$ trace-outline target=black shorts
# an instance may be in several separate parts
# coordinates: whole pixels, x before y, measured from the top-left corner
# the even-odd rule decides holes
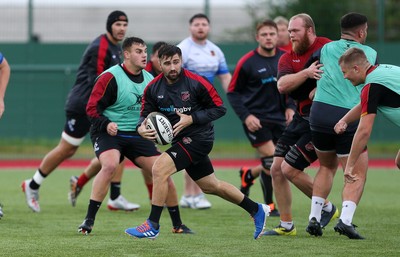
[[[275,144],[277,141],[281,136],[285,128],[285,124],[267,123],[262,123],[262,128],[254,132],[250,132],[245,124],[242,124],[246,135],[250,142],[253,147],[257,147],[260,146],[269,141],[272,140]]]
[[[337,134],[325,133],[316,131],[312,131],[312,141],[316,149],[322,152],[335,152],[339,156],[347,156],[350,152],[351,147],[354,135],[354,133],[345,133],[338,135]]]
[[[134,159],[142,156],[147,157],[160,155],[160,153],[157,149],[154,142],[143,138],[136,132],[118,132],[117,136],[112,136],[105,132],[97,134],[91,135],[91,138],[96,156],[99,157],[103,152],[114,149],[118,150],[121,154],[120,163],[126,157],[138,166]]]
[[[277,146],[278,144],[280,149],[285,149],[285,151],[281,151],[278,153],[276,149],[274,156],[281,157],[285,157],[290,150],[292,146],[296,145],[297,147],[307,159],[311,163],[318,159],[317,158],[314,147],[312,143],[312,139],[309,121],[301,117],[297,114],[295,114],[292,121],[286,128],[282,135],[278,141]]]
[[[66,122],[64,126],[64,132],[68,135],[74,138],[81,139],[79,138],[84,138],[89,131],[91,124],[86,114],[79,114],[70,112],[66,112]]]
[[[316,101],[312,105],[311,109],[310,118],[310,127],[312,131],[317,131],[319,132],[332,134],[337,135],[334,131],[334,127],[336,124],[350,109],[340,107]],[[353,122],[346,128],[346,133],[354,134],[358,126],[358,122]]]
[[[170,148],[165,151],[173,160],[178,171],[185,169],[190,177],[195,181],[209,175],[213,173],[214,171],[212,164],[208,156],[212,149],[213,145],[213,141],[198,141],[189,137],[185,137],[173,144]]]

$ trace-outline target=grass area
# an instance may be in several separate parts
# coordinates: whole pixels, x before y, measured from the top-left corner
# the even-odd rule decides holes
[[[0,170],[0,200],[3,204],[5,216],[0,220],[0,239],[1,245],[0,256],[169,256],[325,256],[399,256],[400,247],[398,243],[400,222],[397,215],[400,211],[398,182],[400,175],[397,170],[369,170],[369,177],[361,203],[357,210],[354,222],[359,226],[358,231],[368,239],[355,241],[339,235],[333,231],[333,224],[329,224],[321,238],[310,237],[305,231],[308,220],[310,200],[293,187],[293,214],[298,233],[297,237],[264,237],[257,241],[252,238],[254,228],[252,221],[246,212],[234,205],[226,202],[215,196],[208,196],[213,205],[209,210],[194,210],[180,209],[184,223],[197,233],[193,235],[175,235],[170,232],[171,224],[167,210],[162,215],[160,236],[155,240],[136,240],[124,234],[126,228],[141,224],[148,216],[150,209],[147,193],[140,174],[136,169],[129,168],[124,174],[122,194],[131,201],[139,203],[142,207],[139,211],[130,213],[108,211],[104,203],[98,214],[92,234],[85,236],[77,233],[77,228],[84,219],[91,187],[89,183],[81,194],[75,208],[71,207],[67,199],[69,176],[80,174],[82,170],[65,169],[56,171],[45,180],[40,192],[41,213],[32,213],[26,205],[24,196],[20,189],[21,181],[32,176],[34,170]],[[338,171],[330,199],[340,207],[343,179]],[[232,170],[218,169],[216,173],[218,177],[235,185],[239,185],[237,169]],[[258,181],[251,189],[251,198],[257,201],[263,201]],[[182,175],[177,173],[174,177],[178,189],[178,193],[182,193]],[[267,228],[272,228],[278,224],[280,218],[270,217],[267,221]]]
[[[17,159],[21,158],[30,159],[43,158],[44,155],[58,144],[58,140],[42,139],[37,139],[33,140],[27,139],[10,139],[2,138],[0,141],[0,159]],[[252,158],[257,157],[255,149],[251,147],[246,138],[241,138],[241,139],[229,141],[220,141],[216,140],[213,150],[210,154],[211,158]],[[394,158],[398,151],[400,142],[393,141],[395,142],[371,142],[368,147],[371,158]],[[88,138],[82,144],[73,158],[82,159],[90,159],[94,156],[92,146]],[[160,146],[160,150],[165,150],[169,146]]]

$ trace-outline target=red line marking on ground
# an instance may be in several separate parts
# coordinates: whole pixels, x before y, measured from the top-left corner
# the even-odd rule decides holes
[[[239,168],[244,166],[247,167],[253,167],[257,166],[261,162],[257,159],[215,159],[211,161],[216,168]],[[25,168],[29,168],[36,169],[40,164],[41,160],[37,159],[25,159],[19,160],[18,158],[14,160],[0,160],[0,169]],[[373,159],[369,161],[369,167],[380,168],[396,168],[395,164],[394,159]],[[85,168],[90,162],[90,160],[82,159],[72,159],[64,162],[59,166],[66,168]],[[131,162],[127,162],[127,167],[132,167],[134,166]],[[312,163],[312,167],[318,167],[318,162]]]

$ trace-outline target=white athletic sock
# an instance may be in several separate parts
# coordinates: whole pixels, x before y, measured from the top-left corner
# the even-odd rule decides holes
[[[332,208],[332,204],[333,203],[329,202],[325,205],[324,205],[322,209],[326,212],[328,212],[328,213],[332,211],[333,207]]]
[[[42,176],[38,170],[37,170],[34,175],[33,178],[34,181],[39,185],[41,185],[45,178],[45,177]]]
[[[351,225],[353,217],[357,207],[356,203],[355,203],[352,201],[344,201],[342,205],[342,209],[341,213],[340,218],[345,225]]]
[[[325,199],[316,196],[312,196],[311,203],[311,210],[309,218],[309,220],[311,220],[314,216],[319,223],[321,219],[321,213],[325,200]]]
[[[280,226],[288,230],[289,230],[291,229],[293,225],[293,221],[288,222],[286,221],[282,221],[281,219],[280,224]]]

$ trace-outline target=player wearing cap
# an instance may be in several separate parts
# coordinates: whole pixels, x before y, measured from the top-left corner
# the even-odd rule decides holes
[[[89,131],[90,123],[86,115],[86,105],[94,84],[96,77],[106,69],[121,62],[121,49],[119,42],[123,40],[125,36],[128,24],[128,19],[126,14],[121,11],[113,11],[108,15],[106,26],[107,32],[97,37],[94,41],[89,44],[84,53],[79,66],[75,83],[68,96],[65,107],[66,116],[66,120],[59,144],[44,157],[39,167],[31,179],[23,180],[22,187],[25,194],[28,206],[35,212],[40,212],[39,199],[39,189],[44,179],[64,161],[73,156]],[[119,193],[119,184],[116,190],[111,189],[111,198],[115,204],[115,200],[119,200],[119,207],[127,208],[131,210],[139,208],[138,205],[127,202]],[[100,169],[100,165],[98,161],[94,159],[88,169],[97,173]]]

